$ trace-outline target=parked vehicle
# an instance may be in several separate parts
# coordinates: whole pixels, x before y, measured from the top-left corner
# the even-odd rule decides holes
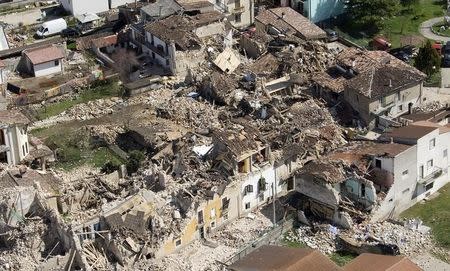
[[[398,48],[396,48],[389,50],[389,53],[399,59],[405,62],[409,62],[417,53],[417,48],[416,48],[413,46],[409,45]]]
[[[327,36],[329,42],[336,41],[338,40],[338,36],[337,32],[331,29],[325,29],[324,31],[326,32]]]
[[[436,41],[436,42],[432,44],[432,48],[436,50],[440,56],[441,54],[442,56],[442,50],[443,46],[441,42]]]
[[[68,38],[73,37],[77,37],[81,35],[81,31],[79,29],[75,28],[70,28],[70,27],[65,29],[61,32],[61,36],[64,37]]]
[[[63,30],[67,29],[67,25],[66,21],[62,18],[58,19],[45,22],[42,25],[37,31],[36,34],[38,37],[43,38],[58,34],[62,32]]]
[[[385,38],[379,37],[375,37],[371,42],[371,47],[376,50],[381,50],[386,51],[390,49],[391,47],[391,43],[389,43]]]
[[[450,54],[445,54],[444,57],[443,62],[443,66],[446,67],[450,67]]]

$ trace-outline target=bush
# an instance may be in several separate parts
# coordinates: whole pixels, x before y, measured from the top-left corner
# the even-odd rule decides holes
[[[132,152],[131,150],[126,166],[127,170],[129,174],[136,172],[139,168],[141,164],[141,163],[145,158],[145,156],[144,152],[137,150],[133,150]]]

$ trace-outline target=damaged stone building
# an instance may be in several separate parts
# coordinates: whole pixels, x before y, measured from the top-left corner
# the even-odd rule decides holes
[[[331,67],[327,71],[320,73],[313,77],[316,94],[322,97],[333,104],[335,104],[340,101],[346,101],[357,113],[364,124],[370,127],[388,127],[397,123],[396,119],[401,115],[407,113],[411,113],[412,109],[422,104],[423,95],[422,84],[426,76],[421,72],[389,54],[383,51],[364,51],[354,48],[349,48],[338,54],[336,58],[336,65]]]
[[[0,113],[0,163],[13,164],[13,165],[18,164],[28,155],[29,151],[27,127],[30,122],[30,120],[19,111],[15,110],[2,110]]]

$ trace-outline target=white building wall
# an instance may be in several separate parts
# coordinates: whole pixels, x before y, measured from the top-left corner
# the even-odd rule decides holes
[[[418,176],[418,181],[420,178],[420,167],[423,166],[424,170],[424,177],[426,177],[433,173],[436,168],[438,161],[440,157],[440,151],[438,147],[439,131],[438,127],[434,131],[417,140],[417,162],[418,170],[417,168]],[[433,138],[436,142],[436,146],[430,148],[430,142]],[[433,166],[427,166],[427,162],[433,159]]]
[[[133,3],[136,1],[134,0],[110,0],[110,8],[116,8],[116,7],[131,3]]]
[[[414,144],[410,148],[399,154],[394,158],[390,158],[391,162],[385,164],[392,165],[392,171],[387,170],[392,173],[394,178],[394,182],[391,187],[380,206],[380,207],[375,210],[371,220],[375,221],[382,220],[392,216],[396,216],[413,205],[416,202],[413,197],[417,182],[417,148]],[[389,166],[385,168],[391,168]]]
[[[34,65],[34,73],[35,77],[40,77],[62,72],[62,60],[58,60],[58,65],[55,65],[55,61],[52,61],[36,65]]]
[[[242,211],[241,213],[245,213],[250,211],[257,207],[268,203],[268,199],[272,197],[273,193],[272,185],[277,186],[275,179],[275,171],[272,165],[268,165],[260,170],[255,170],[247,175],[246,179],[241,183],[241,190],[242,198],[240,207]],[[266,189],[264,192],[258,193],[258,183],[261,178],[264,178],[266,183]],[[246,186],[249,185],[253,185],[253,192],[245,192]],[[246,208],[246,204],[250,204],[250,208]]]
[[[12,164],[14,165],[19,163],[29,152],[29,147],[27,131],[25,126],[21,125],[12,125],[3,130],[5,137],[5,145],[11,149],[7,153],[8,164]]]
[[[60,0],[61,3],[65,10],[69,12],[73,15],[75,16],[80,15],[87,13],[98,13],[105,12],[109,10],[109,0]]]

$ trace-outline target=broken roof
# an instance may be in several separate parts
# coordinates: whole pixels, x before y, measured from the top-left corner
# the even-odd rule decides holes
[[[362,270],[367,271],[422,271],[422,269],[420,268],[406,257],[404,256],[391,256],[367,253],[363,253],[343,267],[345,271],[358,271]]]
[[[167,43],[173,42],[179,49],[183,50],[198,49],[201,43],[199,39],[193,32],[195,26],[190,20],[183,16],[179,15],[174,15],[155,22],[150,23],[145,26],[145,30],[150,33]]]
[[[414,147],[414,146],[402,144],[394,143],[363,142],[353,142],[348,145],[339,149],[334,151],[326,156],[327,158],[333,161],[341,161],[346,163],[350,165],[354,165],[362,170],[366,170],[370,162],[371,156],[382,157],[386,157],[393,158],[407,150]]]
[[[183,9],[182,8],[176,1],[172,0],[159,0],[154,3],[151,3],[141,8],[141,11],[145,13],[147,15],[152,17],[156,17],[163,18],[174,14],[179,12]]]
[[[298,171],[301,175],[305,175],[314,177],[314,179],[323,181],[327,183],[340,183],[345,180],[345,176],[342,167],[331,161],[319,160],[321,161],[315,160],[307,163]]]
[[[346,86],[371,99],[375,99],[390,93],[420,84],[426,77],[422,72],[398,59],[384,51],[365,51],[354,48],[347,48],[337,55],[337,64],[344,68],[353,70],[356,74],[353,78],[346,81]]]
[[[292,248],[277,246],[271,246],[265,245],[252,252],[228,267],[230,270],[237,271],[251,271],[255,270],[264,271],[294,271],[298,270],[319,271],[336,271],[341,269],[329,259],[318,251],[307,248]]]
[[[266,147],[267,143],[263,138],[258,129],[252,126],[251,126],[249,122],[243,119],[235,119],[234,123],[230,124],[224,129],[220,129],[213,130],[213,142],[217,143],[219,142],[225,146],[237,159],[244,158]]]
[[[23,53],[29,59],[31,63],[35,65],[44,63],[56,60],[63,59],[65,56],[63,50],[57,46],[51,45],[51,46],[32,49],[24,50]]]
[[[1,110],[0,113],[0,124],[9,124],[7,125],[16,124],[29,124],[30,122],[30,120],[23,114],[20,111],[16,110]]]
[[[289,7],[281,7],[279,8],[269,9],[261,12],[255,19],[265,25],[271,25],[281,31],[295,32],[292,34],[299,34],[303,38],[307,40],[314,39],[321,39],[326,38],[326,33],[322,29],[294,10]]]
[[[232,73],[240,64],[241,63],[239,58],[234,52],[231,48],[227,47],[222,53],[220,53],[214,61],[214,64],[218,67],[224,72],[228,73]]]
[[[323,88],[327,89],[336,93],[341,93],[344,89],[345,84],[346,80],[345,78],[341,76],[337,77],[333,77],[329,72],[319,72],[314,74],[313,73],[311,80],[315,83]]]

